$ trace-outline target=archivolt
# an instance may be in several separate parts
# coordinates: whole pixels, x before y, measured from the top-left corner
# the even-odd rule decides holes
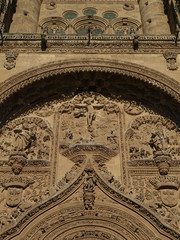
[[[180,102],[180,85],[173,79],[161,73],[143,66],[126,62],[114,61],[106,61],[103,59],[89,59],[85,58],[80,60],[62,61],[54,62],[42,65],[41,66],[29,69],[10,78],[0,84],[0,103],[4,102],[6,99],[26,86],[42,79],[46,79],[49,77],[61,74],[77,72],[100,72],[111,73],[133,77],[138,81],[140,81],[148,83],[154,87],[158,88],[172,97],[177,101]]]

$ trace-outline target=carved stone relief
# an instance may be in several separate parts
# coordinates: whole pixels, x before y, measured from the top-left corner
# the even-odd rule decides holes
[[[162,151],[166,151],[166,154],[171,155],[172,159],[179,159],[180,157],[179,151],[180,141],[180,136],[179,131],[175,124],[169,120],[156,116],[150,115],[152,116],[145,116],[137,118],[132,124],[130,129],[127,134],[128,143],[129,147],[129,160],[142,159],[153,159],[155,152]]]
[[[120,239],[108,233],[96,230],[97,231],[87,230],[85,231],[80,231],[77,233],[70,234],[68,237],[63,238],[63,240],[67,240],[82,239],[91,239],[95,238],[96,239],[101,239],[99,240],[103,239],[106,240],[104,239],[115,240],[120,240]]]
[[[155,177],[150,179],[150,183],[158,190],[158,198],[154,204],[150,205],[151,208],[158,213],[163,220],[164,221],[169,224],[174,228],[178,230],[179,232],[180,228],[180,208],[179,193],[180,195],[179,189],[180,185],[180,181],[177,177],[167,175],[169,176],[161,176]]]
[[[92,93],[84,93],[78,95],[71,101],[66,102],[62,104],[59,110],[61,114],[61,125],[60,134],[61,138],[60,147],[61,151],[69,147],[77,144],[86,145],[95,145],[97,144],[106,146],[113,150],[118,151],[119,147],[118,115],[120,112],[118,105],[106,99],[102,96],[98,94]]]
[[[167,64],[167,68],[170,70],[176,70],[178,69],[177,60],[177,54],[174,52],[166,52],[165,54],[164,52],[164,57],[166,60]]]
[[[46,4],[46,9],[51,10],[53,10],[57,7],[56,2],[57,1],[52,1],[54,0],[50,1]]]
[[[132,102],[126,102],[124,105],[124,111],[129,114],[132,115],[137,115],[141,114],[144,110],[143,106],[139,105],[134,101],[130,101]]]
[[[35,212],[36,206],[46,206],[58,196],[69,196],[61,202],[62,206],[75,204],[82,209],[77,213],[76,218],[81,214],[95,218],[98,210],[98,216],[114,218],[120,222],[119,216],[104,215],[103,211],[100,206],[108,202],[112,206],[119,206],[117,201],[109,198],[109,194],[119,199],[124,198],[127,202],[134,201],[142,208],[148,209],[164,223],[172,228],[174,232],[179,231],[179,180],[173,178],[171,171],[174,161],[179,161],[179,145],[180,137],[179,130],[175,123],[168,119],[154,114],[140,103],[133,100],[124,100],[113,97],[108,98],[98,93],[92,92],[83,92],[73,97],[54,101],[34,106],[23,113],[21,117],[10,121],[2,128],[0,138],[0,155],[7,172],[1,181],[2,198],[0,200],[0,207],[1,231],[5,233],[8,228],[19,224],[19,219],[28,213]],[[38,228],[33,234],[32,239],[39,239],[43,236],[50,237],[58,236],[58,230],[51,233],[51,228],[56,221],[51,218],[51,223],[38,224]],[[139,227],[126,222],[128,227],[134,231],[136,235],[129,234],[129,239],[137,238],[147,240],[150,235],[145,236]],[[81,239],[85,236],[94,237],[90,228],[83,237],[80,230],[76,233],[70,232],[66,235],[62,235],[63,239],[71,239],[75,237]],[[120,172],[117,179],[114,174],[113,169],[109,164],[112,158],[116,158],[116,161],[120,161]],[[144,168],[129,169],[129,161],[145,161]],[[119,236],[96,232],[97,239],[105,239],[110,237],[121,239]],[[69,165],[64,172],[64,177],[58,178],[58,168],[63,168],[64,161]],[[150,169],[146,161],[154,161],[154,172],[146,174]],[[68,218],[66,214],[61,216],[61,231],[65,227],[63,222]],[[167,168],[158,165],[162,160],[168,164]],[[33,161],[39,161],[37,170]],[[100,184],[105,190],[101,195]],[[55,175],[55,184],[52,184],[52,179]],[[45,160],[50,161],[49,165],[45,164]],[[61,157],[65,157],[62,165]],[[72,166],[67,162],[71,160]],[[158,168],[160,173],[157,178]],[[129,178],[127,182],[123,178]],[[10,171],[13,177],[9,176]],[[109,206],[105,205],[104,210]]]
[[[164,56],[165,61],[161,63],[162,71],[166,63],[169,70],[177,70],[180,50],[178,38],[170,33],[166,15],[163,8],[163,1],[156,2],[117,0],[29,0],[29,6],[23,3],[27,0],[9,1],[2,0],[0,4],[14,2],[12,26],[20,30],[27,24],[25,31],[38,27],[38,34],[6,33],[1,31],[1,43],[0,52],[5,55],[4,69],[5,77],[12,76],[0,85],[0,240],[12,239],[35,240],[41,239],[68,240],[125,240],[180,240],[180,184],[179,180],[180,152],[180,112],[179,108],[180,96],[180,85],[170,77],[170,72],[166,75],[147,67],[153,57],[158,55],[159,59]],[[140,54],[147,54],[147,63],[137,61],[142,65],[121,61],[121,54],[130,54],[139,60]],[[36,65],[38,60],[32,64],[31,56],[40,53],[37,57],[47,63],[28,70],[29,65]],[[24,24],[19,21],[18,12],[22,6],[29,10],[22,13]],[[42,39],[46,40],[46,51],[42,54]],[[12,14],[7,11],[7,16],[1,14],[5,22]],[[112,3],[114,10],[104,8]],[[29,64],[20,63],[27,58]],[[7,72],[16,67],[16,61],[19,65],[17,69]],[[178,80],[177,71],[172,74]],[[20,72],[16,75],[12,77],[13,72]],[[18,53],[22,55],[17,62]],[[32,12],[34,18],[29,21]],[[145,19],[148,13],[151,19]],[[160,24],[154,24],[157,18]],[[155,69],[155,64],[150,65]],[[161,31],[161,35],[155,34]],[[77,5],[77,9],[72,9]]]
[[[50,149],[50,145],[52,140],[52,131],[50,127],[46,122],[39,118],[31,117],[27,118],[20,118],[8,123],[1,131],[0,142],[0,153],[1,159],[7,159],[9,155],[13,152],[22,152],[27,155],[28,160],[29,159],[45,159],[49,160]]]
[[[177,177],[171,176],[157,176],[153,178],[152,177],[138,176],[133,176],[130,190],[128,194],[136,200],[141,202],[153,211],[162,221],[163,222],[170,225],[170,226],[178,231],[180,230],[180,205],[179,196],[180,192],[179,190],[180,182]]]
[[[8,70],[10,70],[16,66],[16,60],[18,56],[18,52],[12,51],[10,51],[6,53],[6,59],[4,63],[4,67]]]
[[[2,196],[0,202],[0,231],[2,232],[3,230],[16,223],[21,216],[30,209],[36,204],[41,202],[45,200],[50,196],[49,177],[48,175],[39,175],[28,177],[24,175],[20,175],[18,176],[11,176],[1,179],[0,183],[2,187],[1,192]]]
[[[92,210],[94,209],[95,197],[95,179],[93,175],[93,169],[89,168],[90,169],[86,169],[86,173],[87,175],[84,183],[83,190],[83,194],[84,206],[86,210]]]

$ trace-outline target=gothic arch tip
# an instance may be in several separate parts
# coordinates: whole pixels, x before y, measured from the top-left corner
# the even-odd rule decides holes
[[[47,223],[48,229],[51,225],[51,220],[54,225],[54,217],[57,221],[53,228],[57,235],[60,234],[58,229],[61,227],[64,232],[62,232],[62,236],[67,231],[68,235],[74,229],[85,226],[83,222],[83,216],[89,216],[89,222],[95,217],[94,224],[94,228],[95,230],[98,226],[105,229],[110,229],[117,234],[117,240],[118,240],[118,233],[116,229],[113,225],[114,224],[120,228],[125,230],[130,233],[131,237],[135,236],[133,239],[137,239],[134,234],[132,230],[126,228],[122,221],[120,221],[120,215],[122,219],[125,219],[125,223],[132,218],[135,225],[140,226],[148,231],[148,233],[151,238],[145,238],[148,239],[155,239],[159,240],[162,239],[157,237],[157,233],[162,237],[173,240],[180,236],[179,234],[170,228],[162,224],[159,219],[154,216],[152,212],[140,204],[119,191],[118,191],[111,187],[103,180],[99,174],[99,171],[95,168],[93,168],[97,182],[97,186],[104,190],[103,192],[108,194],[107,196],[114,199],[127,208],[127,213],[124,212],[124,210],[114,205],[106,207],[102,205],[97,205],[95,209],[90,210],[84,209],[83,205],[74,205],[69,208],[68,205],[64,205],[64,207],[53,210],[53,208],[60,204],[69,196],[77,190],[82,184],[85,176],[84,172],[88,171],[89,166],[85,164],[82,165],[80,172],[70,183],[68,187],[58,192],[45,201],[40,204],[35,206],[26,213],[14,227],[13,226],[4,232],[0,236],[4,239],[17,239],[16,236],[23,233],[24,229],[29,228],[27,233],[26,229],[25,231],[27,239],[36,239],[34,238],[29,238],[30,235],[36,236],[40,226],[44,225],[45,222]],[[48,233],[50,237],[53,232],[52,229],[49,233],[45,231],[42,232],[43,239],[47,239]],[[136,219],[134,213],[139,216],[144,217],[144,221],[148,222],[145,224]],[[33,219],[38,218],[44,214],[46,212],[45,216],[37,221],[35,225],[31,225]],[[68,219],[64,218],[63,212],[68,215]],[[75,219],[71,219],[71,214],[75,214]],[[151,231],[146,225],[148,224],[149,226],[153,225]],[[104,220],[111,225],[104,225]],[[110,210],[114,213],[110,217]],[[72,222],[74,225],[69,224],[68,222]],[[153,228],[156,231],[156,235],[153,231]],[[105,213],[101,212],[105,210]],[[46,220],[44,222],[44,217]],[[131,239],[133,238],[127,238],[127,239]],[[131,210],[133,213],[132,215]],[[136,220],[138,223],[137,225]]]

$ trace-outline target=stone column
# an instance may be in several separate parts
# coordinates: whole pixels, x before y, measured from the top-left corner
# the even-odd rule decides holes
[[[39,16],[41,4],[42,0],[17,0],[17,3],[16,12],[13,17],[13,21],[10,28],[10,32],[13,33],[36,33],[37,31]]]
[[[170,28],[168,22],[167,16],[165,15],[164,10],[163,0],[139,0],[139,5],[142,22],[143,32],[145,35],[152,34],[158,35],[163,34],[170,34]]]

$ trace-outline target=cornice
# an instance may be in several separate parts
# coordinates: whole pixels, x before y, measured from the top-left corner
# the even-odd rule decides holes
[[[127,2],[126,0],[87,0],[89,1],[85,0],[54,0],[55,3],[58,4],[62,3],[69,4],[67,3],[71,4],[76,3],[80,4],[81,3],[87,3],[85,4],[89,3],[87,2],[92,3],[102,4],[107,3],[111,3],[116,4],[114,3],[120,4],[118,3],[123,3]],[[47,4],[48,2],[49,4],[49,0],[43,0],[43,3]],[[133,3],[137,3],[136,1],[132,0],[127,0],[129,1],[128,2]]]
[[[47,47],[45,53],[76,53],[74,54],[83,53],[97,53],[108,54],[106,53],[115,54],[119,54],[123,53],[132,54],[134,53],[139,54],[164,54],[168,51],[172,51],[179,55],[180,51],[180,40],[176,47],[174,41],[175,37],[174,35],[150,36],[139,36],[138,41],[138,49],[134,50],[133,47],[133,38],[129,36],[124,36],[124,37],[112,35],[94,36],[91,38],[90,45],[88,45],[88,36],[66,35],[46,35]],[[0,47],[0,53],[5,53],[12,49],[16,49],[17,52],[36,53],[42,52],[41,47],[41,34],[4,34],[4,43],[2,47]]]

